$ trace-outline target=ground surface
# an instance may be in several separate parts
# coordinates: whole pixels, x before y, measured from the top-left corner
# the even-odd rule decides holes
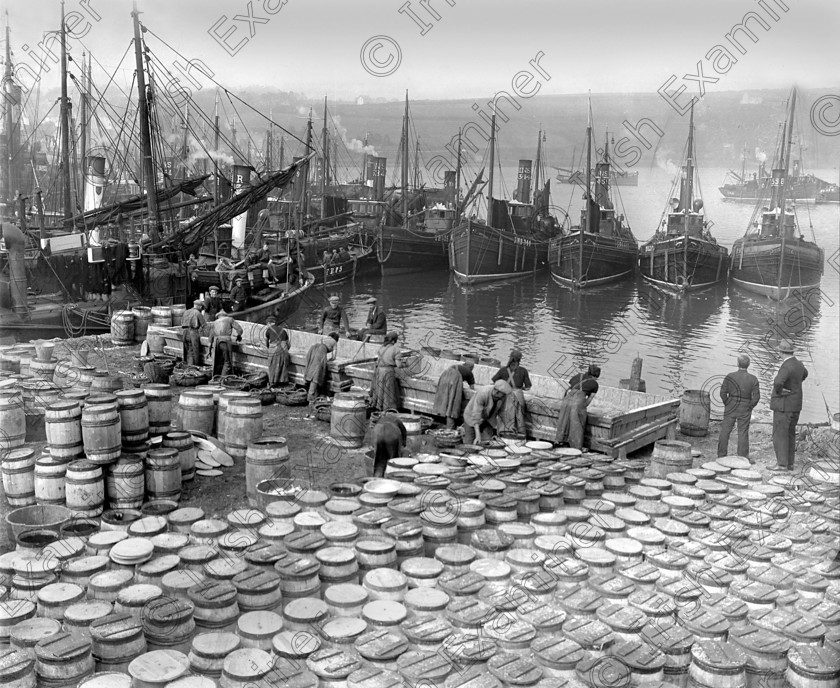
[[[286,439],[290,457],[291,478],[300,485],[325,488],[334,483],[351,481],[372,473],[372,459],[365,455],[368,445],[358,450],[340,449],[329,440],[330,424],[308,417],[308,407],[291,407],[275,404],[264,408],[264,436],[280,436]],[[202,507],[208,516],[223,516],[235,508],[247,506],[245,491],[245,461],[239,459],[233,467],[225,469],[223,477],[211,478],[198,477],[183,490],[181,505]],[[88,337],[60,343],[55,352],[56,358],[64,359],[69,356],[67,347],[88,349],[88,363],[124,377],[137,370],[134,358],[138,353],[138,347],[113,347],[107,338]],[[753,424],[751,432],[751,453],[756,469],[764,474],[775,465],[770,424]],[[797,461],[804,464],[806,458],[815,458],[833,442],[832,450],[837,457],[837,435],[832,435],[827,428],[803,428],[798,448]],[[697,466],[716,457],[720,422],[712,421],[707,437],[684,437],[678,433],[677,438],[688,442],[702,454],[693,463]],[[13,547],[5,526],[0,533],[0,552]],[[428,436],[423,436],[414,451],[435,451],[428,443]],[[630,458],[650,458],[652,445],[633,454]],[[0,488],[0,515],[9,511]],[[39,455],[46,443],[42,441],[29,443]],[[730,453],[735,453],[736,438],[734,431],[730,443]]]

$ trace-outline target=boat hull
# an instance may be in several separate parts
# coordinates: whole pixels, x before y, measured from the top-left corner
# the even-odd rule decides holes
[[[110,332],[110,320],[109,303],[100,303],[88,302],[68,304],[49,300],[42,303],[31,303],[28,315],[24,317],[10,309],[4,308],[0,309],[0,333],[13,336],[17,341],[27,341],[33,339],[59,337],[63,338],[106,333]]]
[[[725,184],[718,189],[726,201],[755,203],[761,200],[766,200],[770,198],[770,183],[771,177],[763,177],[760,182],[750,180],[746,182]],[[830,187],[829,183],[811,175],[796,177],[789,177],[785,195],[787,200],[806,201],[813,201]]]
[[[453,229],[450,247],[450,264],[457,280],[465,284],[471,284],[512,279],[532,275],[547,265],[547,244],[479,223],[468,221]]]
[[[310,272],[305,283],[287,294],[260,304],[252,306],[242,311],[230,313],[235,319],[264,324],[268,316],[274,316],[278,323],[283,323],[296,312],[314,285],[316,279]]]
[[[728,250],[715,243],[694,237],[689,237],[687,251],[684,246],[685,237],[680,236],[651,241],[640,248],[638,261],[639,271],[644,280],[653,285],[667,290],[681,292],[694,291],[712,286],[726,280],[728,267]]]
[[[402,274],[433,270],[447,270],[449,266],[449,243],[451,234],[449,230],[436,233],[416,231],[393,227],[383,227],[377,234],[377,246],[376,255],[382,274]]]
[[[594,287],[627,278],[634,273],[637,261],[638,249],[636,242],[624,239],[593,234],[583,234],[583,258],[581,271],[580,248],[581,236],[579,232],[550,241],[549,260],[552,279],[561,285],[577,288]]]
[[[781,242],[779,238],[751,240],[741,238],[734,243],[731,259],[730,272],[733,284],[747,291],[769,297],[775,300],[782,300],[792,295],[795,291],[807,289],[819,285],[823,273],[824,259],[823,251],[814,243],[797,239],[785,241],[785,250],[783,259]],[[782,267],[780,280],[779,273],[780,262]]]

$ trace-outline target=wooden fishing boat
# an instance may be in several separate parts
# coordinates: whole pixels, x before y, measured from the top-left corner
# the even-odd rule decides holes
[[[684,293],[709,287],[726,279],[728,264],[728,250],[717,243],[710,231],[710,223],[706,220],[702,198],[695,198],[695,189],[699,188],[696,177],[693,107],[692,106],[684,165],[672,188],[671,212],[664,212],[660,227],[651,239],[640,248],[638,261],[639,271],[645,281],[659,288],[680,293]],[[678,189],[679,197],[673,196]]]
[[[764,161],[759,166],[758,172],[748,179],[745,173],[740,175],[730,170],[727,176],[732,180],[726,182],[718,189],[726,201],[733,202],[755,203],[767,199],[773,192],[773,175],[767,173]],[[802,174],[800,170],[801,164],[797,159],[794,163],[794,170],[787,179],[787,190],[786,195],[789,200],[808,202],[819,201],[822,195],[837,189],[835,185],[812,174]]]
[[[610,191],[611,168],[609,158],[609,141],[605,145],[603,157],[596,165],[594,177],[594,197],[592,190],[592,176],[587,173],[586,182],[585,206],[582,210],[579,226],[552,240],[549,245],[549,262],[552,279],[562,285],[574,288],[594,287],[629,277],[634,273],[638,255],[638,243],[623,215],[617,215]],[[592,144],[591,109],[587,130],[587,170],[590,166]]]
[[[805,290],[819,285],[824,269],[824,251],[813,241],[808,241],[802,236],[794,208],[788,205],[790,187],[788,173],[793,133],[796,92],[793,88],[776,165],[773,170],[772,193],[769,207],[756,206],[747,233],[733,243],[730,270],[733,284],[740,288],[778,300],[782,300],[801,290]]]

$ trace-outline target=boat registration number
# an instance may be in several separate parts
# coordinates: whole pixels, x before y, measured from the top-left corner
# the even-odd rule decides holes
[[[514,237],[514,243],[517,244],[527,246],[531,246],[532,242],[531,240],[523,237]]]
[[[328,267],[326,270],[326,274],[329,275],[335,275],[341,273],[343,270],[343,266],[337,266],[335,267]]]

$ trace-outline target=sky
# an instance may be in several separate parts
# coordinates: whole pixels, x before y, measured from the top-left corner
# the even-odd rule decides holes
[[[838,85],[840,5],[836,0],[611,0],[571,2],[564,0],[423,0],[331,0],[137,0],[144,24],[184,57],[211,71],[217,81],[231,89],[259,86],[350,101],[360,96],[398,100],[407,88],[413,99],[474,98],[510,88],[517,77],[522,88],[542,94],[625,92],[656,92],[673,76],[672,88],[734,90],[789,87],[794,82],[807,89]],[[70,39],[70,53],[78,59],[82,50],[91,51],[104,70],[115,71],[132,37],[131,0],[66,0],[65,9],[80,37]],[[9,16],[14,63],[38,66],[22,45],[37,46],[46,31],[59,27],[59,0],[3,0]],[[740,51],[724,38],[749,12],[754,12],[766,27],[753,19],[754,43],[740,31]],[[166,64],[172,65],[179,57],[154,37],[146,35],[151,50]],[[706,54],[717,45],[725,45],[732,58],[715,69]],[[133,60],[124,60],[115,78],[127,86],[133,77]],[[58,84],[55,67],[42,80],[48,88]],[[528,63],[536,58],[540,71]],[[699,61],[704,76],[697,78]],[[530,82],[520,73],[531,72]]]

